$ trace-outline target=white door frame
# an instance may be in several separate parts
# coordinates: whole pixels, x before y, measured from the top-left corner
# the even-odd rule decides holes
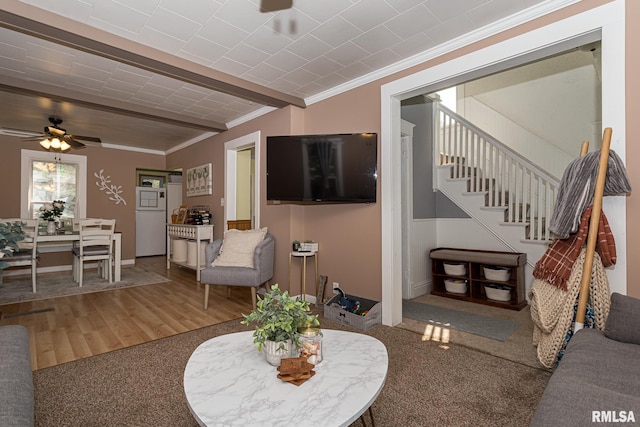
[[[253,228],[260,228],[260,147],[261,135],[260,131],[256,131],[225,143],[225,189],[224,230],[227,231],[227,221],[231,219],[236,219],[237,160],[237,152],[253,148],[255,157],[254,166],[254,199],[253,203],[254,209]]]
[[[382,324],[393,326],[402,321],[402,241],[401,160],[400,145],[401,131],[400,102],[411,97],[445,88],[493,72],[547,56],[553,52],[569,49],[597,37],[602,39],[602,115],[603,127],[612,127],[614,131],[611,146],[624,161],[625,153],[625,0],[616,0],[607,4],[454,59],[381,86],[381,166],[382,174],[381,189],[382,239],[381,243],[382,259]],[[613,290],[626,294],[626,203],[624,197],[607,197],[603,203],[610,223],[615,224],[614,236],[617,243],[618,259],[616,267],[607,273]],[[620,288],[614,289],[614,282]]]

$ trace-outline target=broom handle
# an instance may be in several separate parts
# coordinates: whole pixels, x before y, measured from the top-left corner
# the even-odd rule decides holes
[[[612,129],[607,127],[604,131],[594,195],[593,206],[589,225],[586,252],[582,276],[580,286],[580,290],[574,330],[574,333],[583,328],[585,319],[593,261],[598,235],[598,228],[600,219],[607,168],[610,148]]]

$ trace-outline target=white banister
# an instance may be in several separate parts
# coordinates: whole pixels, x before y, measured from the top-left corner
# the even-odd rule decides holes
[[[521,156],[512,149],[444,106],[439,102],[434,102],[434,130],[433,159],[440,165],[452,165],[452,178],[469,178],[469,192],[486,193],[486,206],[506,208],[505,222],[529,223],[529,231],[525,239],[540,241],[550,241],[549,224],[559,185],[559,180]],[[438,176],[434,167],[434,190],[438,185]]]

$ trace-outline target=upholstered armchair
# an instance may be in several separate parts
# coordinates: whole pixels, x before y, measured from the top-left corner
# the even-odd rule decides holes
[[[257,289],[273,277],[275,240],[273,236],[265,232],[264,238],[259,241],[253,250],[252,262],[237,261],[237,265],[230,265],[236,263],[235,259],[226,262],[221,266],[215,265],[214,261],[218,259],[221,253],[226,251],[225,256],[229,259],[229,253],[232,248],[231,245],[223,246],[224,239],[228,239],[231,232],[233,238],[242,235],[237,233],[257,232],[260,230],[250,230],[244,231],[228,230],[224,238],[216,240],[205,247],[205,258],[206,266],[201,272],[201,283],[205,284],[204,309],[208,308],[210,285],[226,285],[229,298],[232,286],[240,286],[251,287],[253,309],[256,309],[257,295]]]

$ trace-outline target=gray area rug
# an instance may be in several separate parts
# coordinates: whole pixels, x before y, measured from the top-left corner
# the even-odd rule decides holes
[[[121,274],[121,281],[109,283],[107,279],[102,279],[96,270],[85,270],[82,288],[72,279],[71,272],[37,275],[37,293],[32,293],[31,276],[9,277],[4,277],[3,282],[0,286],[0,305],[39,300],[65,296],[98,292],[108,290],[167,282],[170,280],[158,274],[136,266],[122,267]]]
[[[519,324],[513,321],[495,318],[467,312],[459,311],[428,304],[420,303],[408,300],[403,300],[403,316],[418,321],[473,334],[501,341],[505,340],[518,328]]]

